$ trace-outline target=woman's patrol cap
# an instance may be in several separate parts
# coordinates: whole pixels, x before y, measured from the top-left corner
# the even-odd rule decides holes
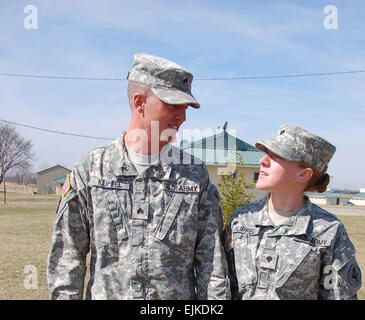
[[[256,148],[257,148],[263,151],[268,150],[280,157],[286,160],[297,162],[302,162],[302,161],[311,167],[316,169],[324,173],[328,169],[328,164],[336,150],[336,147],[324,139],[301,128],[287,124],[283,124],[279,129],[276,138],[269,140],[265,140],[256,142]]]
[[[182,67],[171,61],[158,57],[146,54],[134,54],[134,63],[131,70],[128,74],[127,79],[130,81],[136,82],[151,87],[153,92],[159,99],[168,104],[174,105],[187,104],[196,108],[200,108],[200,105],[191,93],[191,85],[193,78],[192,74],[190,73]]]

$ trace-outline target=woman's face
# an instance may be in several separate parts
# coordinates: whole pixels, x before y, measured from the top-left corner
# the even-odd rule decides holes
[[[297,188],[298,184],[298,177],[302,169],[299,167],[298,163],[282,159],[276,155],[269,151],[267,151],[265,155],[261,158],[260,163],[260,171],[258,180],[256,184],[257,188],[264,191],[278,193],[284,193],[291,192]]]

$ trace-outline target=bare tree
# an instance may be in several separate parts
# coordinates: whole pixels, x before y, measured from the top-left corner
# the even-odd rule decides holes
[[[6,195],[5,176],[9,170],[17,168],[28,168],[32,159],[33,155],[31,151],[32,147],[31,141],[23,139],[17,132],[14,127],[0,122],[0,184],[4,182],[4,203],[6,203]]]
[[[13,170],[9,171],[6,178],[6,182],[13,182],[20,185],[25,185],[36,184],[36,173],[33,172],[31,167],[21,167]]]

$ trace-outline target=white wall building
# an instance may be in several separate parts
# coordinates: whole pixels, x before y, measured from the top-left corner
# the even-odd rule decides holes
[[[359,193],[354,195],[351,199],[350,201],[356,205],[360,205],[365,206],[365,188],[361,188]]]

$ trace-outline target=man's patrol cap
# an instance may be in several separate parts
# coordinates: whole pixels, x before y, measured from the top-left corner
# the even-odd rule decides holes
[[[196,108],[200,108],[200,105],[191,93],[191,86],[193,78],[192,74],[180,66],[171,61],[159,57],[146,54],[135,54],[132,69],[128,74],[127,79],[131,81],[151,87],[152,91],[159,99],[168,104],[174,105],[187,104]]]
[[[286,124],[279,128],[276,138],[269,140],[265,140],[256,142],[256,148],[257,148],[263,151],[268,150],[280,157],[286,160],[305,163],[309,166],[318,170],[321,172],[325,173],[328,167],[328,164],[336,150],[336,147],[324,139],[299,127]]]

